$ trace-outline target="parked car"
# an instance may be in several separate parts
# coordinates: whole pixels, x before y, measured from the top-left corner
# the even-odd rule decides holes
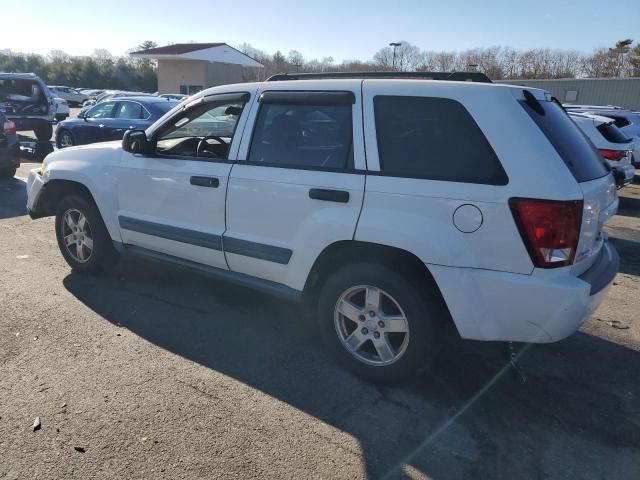
[[[55,105],[53,97],[42,80],[37,76],[31,73],[0,73],[0,110],[4,111],[7,118],[15,123],[17,131],[33,131],[40,142],[48,142],[53,134],[52,124],[55,118]]]
[[[569,112],[575,112],[590,113],[610,118],[614,121],[616,127],[620,128],[626,136],[634,140],[632,161],[638,169],[640,166],[640,112],[633,111],[616,106],[591,106],[567,105],[566,107]]]
[[[66,100],[54,96],[55,109],[56,107],[55,119],[58,123],[62,121],[69,117],[70,113],[69,106]]]
[[[104,101],[92,107],[84,114],[79,114],[78,118],[67,120],[59,123],[56,132],[56,144],[59,149],[77,145],[121,139],[125,131],[129,129],[145,129],[179,103],[178,102],[150,96],[144,97],[125,97]]]
[[[628,185],[633,181],[635,174],[635,167],[631,162],[631,158],[633,150],[633,141],[629,138],[617,127],[612,119],[594,114],[570,112],[569,115],[571,118],[591,141],[598,150],[600,154],[607,162],[611,168],[618,170],[622,173],[622,185]]]
[[[9,178],[13,178],[20,165],[20,160],[18,154],[19,143],[15,123],[7,118],[4,113],[0,110],[0,179]]]
[[[66,100],[69,105],[76,107],[81,106],[83,102],[89,99],[89,96],[81,93],[78,91],[72,88],[64,86],[48,86],[49,89],[53,96]]]
[[[159,97],[174,100],[181,101],[189,97],[187,96],[189,95],[181,94],[160,94]]]
[[[145,93],[137,92],[115,91],[104,91],[103,93],[94,98],[87,100],[83,105],[83,109],[78,113],[83,114],[92,106],[107,100],[116,98],[125,97],[125,96],[129,97],[156,96],[154,95]]]
[[[85,95],[89,98],[95,97],[100,94],[104,92],[104,90],[102,89],[84,89],[79,92]]]
[[[394,381],[428,364],[442,342],[443,329],[451,320],[463,338],[491,341],[554,342],[574,333],[601,302],[618,269],[619,259],[602,228],[619,206],[613,177],[606,164],[560,106],[543,90],[499,84],[394,78],[390,72],[326,80],[327,75],[296,75],[297,80],[227,85],[204,90],[145,129],[128,131],[123,140],[54,152],[28,178],[28,209],[32,218],[56,215],[55,230],[62,255],[76,272],[96,272],[113,264],[120,253],[160,260],[294,300],[317,315],[321,335],[337,358],[359,375],[378,381]],[[457,78],[456,74],[425,72],[420,76]]]

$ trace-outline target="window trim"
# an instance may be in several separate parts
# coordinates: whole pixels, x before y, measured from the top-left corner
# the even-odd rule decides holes
[[[262,104],[293,105],[326,106],[353,105],[356,103],[355,95],[352,91],[334,90],[266,90],[258,97],[258,102]]]
[[[119,103],[116,101],[112,101],[106,100],[108,101],[101,102],[93,106],[88,110],[86,115],[84,116],[89,120],[111,119],[113,119],[116,117],[109,116],[111,117],[92,117],[88,116],[92,110],[96,109],[102,105],[105,104],[112,104],[111,116],[112,114],[113,114],[113,110],[116,106]]]
[[[321,91],[317,90],[297,90],[293,91],[289,90],[269,90],[261,93],[258,97],[256,102],[258,106],[255,115],[252,120],[252,130],[248,140],[246,155],[246,159],[242,160],[242,164],[246,165],[299,170],[339,173],[361,174],[367,170],[360,170],[355,167],[356,159],[355,147],[354,142],[355,138],[353,124],[355,116],[354,117],[353,108],[355,104],[355,95],[352,91],[332,90]],[[270,162],[258,162],[249,160],[254,139],[257,129],[257,122],[262,109],[264,105],[280,105],[333,106],[349,106],[351,133],[351,138],[350,151],[352,158],[352,167],[346,166],[342,168],[286,164]],[[329,100],[335,102],[339,99],[339,103],[309,103],[308,98],[310,93],[330,94],[332,93],[349,94],[343,95],[341,100],[339,96],[324,96]],[[265,93],[282,93],[287,95],[276,95],[264,97]],[[322,101],[320,95],[318,95],[318,101]],[[276,101],[276,99],[285,99],[282,101]],[[308,101],[302,101],[305,97]],[[353,102],[349,101],[352,97]]]
[[[375,145],[378,161],[378,170],[369,170],[368,174],[385,177],[415,179],[442,182],[458,183],[470,185],[482,185],[500,187],[508,186],[510,179],[499,157],[483,131],[469,111],[462,102],[454,98],[428,95],[409,95],[387,94],[374,94],[371,98],[371,105],[372,123],[375,133]],[[492,182],[463,180],[451,178],[434,178],[430,176],[404,173],[384,172],[384,161],[381,154],[380,143],[380,134],[376,120],[375,107],[375,102],[378,97],[389,97],[407,99],[434,99],[450,101],[458,104],[469,117],[482,136],[482,140],[486,143],[495,158],[500,169],[504,175],[504,182]]]

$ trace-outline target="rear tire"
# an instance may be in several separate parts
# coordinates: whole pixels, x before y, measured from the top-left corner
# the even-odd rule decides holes
[[[10,179],[14,177],[16,173],[17,169],[9,167],[10,168],[4,168],[0,169],[0,179]]]
[[[38,141],[41,142],[50,141],[51,137],[53,133],[53,128],[51,124],[47,124],[41,126],[34,129],[34,133]]]
[[[318,304],[318,317],[319,327],[326,344],[337,360],[358,376],[377,383],[396,383],[427,368],[435,355],[442,336],[442,328],[446,315],[441,305],[440,294],[435,286],[430,288],[428,282],[415,281],[380,265],[362,264],[352,264],[344,267],[330,276],[321,291]]]
[[[57,209],[55,225],[58,244],[62,255],[73,270],[84,273],[99,273],[107,267],[115,264],[118,256],[111,239],[98,210],[94,203],[84,195],[78,193],[74,193],[63,198]]]

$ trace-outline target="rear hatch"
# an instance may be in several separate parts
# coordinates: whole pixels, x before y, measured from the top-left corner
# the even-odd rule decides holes
[[[616,213],[618,204],[615,182],[608,166],[593,144],[574,123],[555,99],[548,98],[542,99],[531,94],[525,94],[525,100],[519,102],[545,135],[553,146],[578,183],[583,193],[583,210],[580,234],[574,262],[571,271],[576,275],[582,274],[596,261],[606,235],[603,231],[603,225],[606,220]]]
[[[8,118],[35,117],[47,117],[49,113],[50,103],[48,92],[43,90],[43,85],[35,79],[25,78],[18,78],[8,75],[0,76],[0,111],[3,111]]]

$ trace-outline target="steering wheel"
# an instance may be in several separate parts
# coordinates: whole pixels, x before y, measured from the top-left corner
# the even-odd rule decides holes
[[[215,140],[225,147],[229,144],[221,137],[212,135],[210,135],[202,138],[199,142],[197,146],[196,155],[198,157],[202,156],[202,153],[207,149],[208,145],[207,140],[211,139]],[[215,152],[208,151],[211,153],[215,154]]]

